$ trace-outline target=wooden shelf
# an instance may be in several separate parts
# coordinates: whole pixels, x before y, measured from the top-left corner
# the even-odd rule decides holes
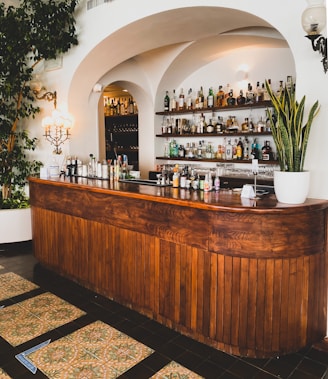
[[[177,138],[208,137],[219,137],[250,136],[256,137],[265,136],[270,136],[273,134],[270,132],[244,132],[230,133],[224,132],[226,133],[205,133],[185,134],[173,134],[169,133],[161,134],[156,134],[156,137],[172,138],[173,137]]]
[[[249,164],[253,163],[251,159],[245,160],[235,160],[237,159],[231,160],[226,160],[213,158],[209,159],[205,158],[201,158],[193,157],[195,158],[179,157],[163,157],[159,156],[155,159],[162,160],[167,160],[165,161],[171,160],[178,161],[199,162],[213,162],[230,163],[234,163]],[[271,161],[263,160],[259,160],[258,162],[259,164],[278,165],[278,161],[276,160],[269,160]]]
[[[272,107],[272,105],[271,101],[263,101],[257,103],[251,104],[237,105],[233,106],[219,107],[205,108],[199,109],[185,110],[187,109],[182,110],[170,111],[164,111],[156,112],[156,115],[163,115],[165,116],[174,115],[191,114],[209,112],[222,112],[234,110],[238,110],[256,108],[263,108]]]

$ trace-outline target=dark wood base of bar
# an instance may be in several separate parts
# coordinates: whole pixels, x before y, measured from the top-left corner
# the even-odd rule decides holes
[[[146,200],[146,196],[132,199],[117,193],[56,185],[34,179],[31,184],[34,256],[44,265],[107,297],[136,310],[180,332],[219,349],[237,355],[261,358],[281,355],[294,352],[325,337],[327,300],[326,257],[326,203],[312,201],[311,205],[274,212],[262,212],[219,208],[215,211]]]

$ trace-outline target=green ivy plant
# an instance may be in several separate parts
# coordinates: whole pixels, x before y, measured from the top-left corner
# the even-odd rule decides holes
[[[11,5],[7,7],[4,2],[0,2],[0,184],[1,190],[0,207],[12,207],[7,204],[26,204],[26,196],[24,189],[27,176],[37,173],[41,165],[41,162],[29,160],[27,152],[36,148],[37,140],[29,137],[28,131],[24,130],[24,120],[35,116],[41,109],[35,104],[36,98],[30,85],[37,66],[44,60],[56,59],[78,43],[74,14],[79,0],[20,0],[18,6]],[[21,203],[17,201],[22,198]]]
[[[279,95],[273,92],[270,84],[266,80],[265,86],[272,102],[273,110],[268,109],[267,112],[272,132],[273,139],[276,146],[279,164],[281,171],[299,172],[303,171],[309,135],[313,121],[319,110],[319,105],[318,100],[313,104],[309,112],[306,122],[303,121],[305,104],[306,97],[304,95],[299,103],[295,97],[295,88],[292,82],[290,86],[285,85]]]

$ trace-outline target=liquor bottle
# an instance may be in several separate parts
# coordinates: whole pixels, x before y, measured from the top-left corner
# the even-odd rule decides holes
[[[255,95],[253,91],[253,89],[251,83],[248,83],[248,89],[246,95],[246,103],[249,104],[253,104],[255,100]]]
[[[178,149],[178,156],[182,158],[185,157],[185,150],[183,146],[184,145],[180,145]]]
[[[116,105],[116,114],[118,115],[122,114],[120,113],[121,111],[121,106],[119,98]]]
[[[238,141],[239,140],[235,139],[233,144],[232,147],[232,159],[235,160],[237,159],[237,147]]]
[[[260,82],[258,81],[256,86],[255,101],[256,102],[261,102],[262,100],[262,91],[260,86]]]
[[[225,151],[226,160],[232,160],[233,154],[232,148],[231,141],[229,138],[226,146]]]
[[[207,98],[207,106],[208,108],[212,108],[214,105],[214,97],[213,88],[211,87],[210,86],[209,91]]]
[[[198,96],[198,108],[201,109],[204,107],[204,99],[203,88],[201,85],[200,90]]]
[[[227,106],[227,100],[229,96],[230,92],[230,84],[228,83],[224,92],[224,96],[222,105],[223,107]]]
[[[183,88],[181,88],[179,98],[179,110],[183,110],[185,108],[184,97]]]
[[[265,141],[265,143],[263,147],[262,148],[262,160],[271,160],[273,159],[273,155],[272,150],[270,145],[270,141]]]
[[[276,93],[276,95],[278,98],[284,93],[283,82],[284,81],[280,81],[279,83],[279,87]]]
[[[244,147],[240,136],[239,139],[237,146],[237,160],[242,160],[243,158],[244,151]]]
[[[230,106],[234,106],[236,103],[236,99],[233,95],[233,89],[230,89],[229,94],[229,95],[226,101],[227,101],[227,105]]]
[[[240,90],[240,93],[238,97],[237,98],[237,103],[238,105],[242,105],[245,104],[246,100],[246,99],[243,94],[243,90]]]
[[[191,87],[188,91],[187,102],[186,107],[187,105],[187,110],[192,110],[193,106],[192,108],[192,91]]]
[[[169,111],[170,107],[170,100],[169,93],[170,92],[166,91],[166,94],[164,98],[164,111]]]
[[[264,86],[263,99],[265,101],[270,101],[270,97],[265,87]],[[271,86],[271,79],[268,79],[267,81],[269,86]]]
[[[179,176],[179,168],[178,164],[176,164],[173,170],[173,174],[172,183],[173,188],[178,188],[179,186],[179,181],[180,183]]]
[[[129,103],[129,114],[134,114],[134,103],[132,98],[130,96]],[[168,111],[169,107],[168,109],[169,105],[169,103],[167,109]]]
[[[114,103],[114,99],[112,99],[110,105],[110,116],[114,116],[116,112],[115,106]]]
[[[170,111],[176,111],[177,103],[176,105],[176,101],[175,88],[173,91],[173,94],[170,100]]]
[[[259,150],[258,145],[256,138],[255,137],[251,146],[251,153],[250,158],[253,159],[258,159],[260,158],[259,154]]]
[[[209,122],[206,127],[206,132],[208,133],[212,133],[214,132],[214,128],[211,117],[209,120]]]
[[[248,138],[244,138],[244,144],[243,142],[244,147],[243,154],[243,159],[248,160],[250,156],[249,149],[249,142]]]
[[[219,85],[219,87],[217,95],[217,107],[222,107],[223,105],[225,94],[223,90],[223,89],[222,85]]]
[[[248,132],[249,130],[249,122],[248,118],[244,118],[246,119],[244,121],[241,125],[242,132]]]

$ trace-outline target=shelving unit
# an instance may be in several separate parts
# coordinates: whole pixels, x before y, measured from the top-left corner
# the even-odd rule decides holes
[[[106,158],[111,160],[115,148],[116,154],[127,155],[129,164],[133,165],[135,170],[139,170],[139,154],[138,131],[138,114],[133,114],[129,115],[105,116],[105,127],[106,149]]]
[[[273,104],[269,101],[263,101],[252,104],[247,104],[230,106],[205,108],[200,109],[167,111],[159,112],[154,113],[158,116],[171,117],[176,116],[191,115],[206,113],[212,113],[218,115],[222,112],[246,111],[256,109],[263,109],[270,108]],[[269,137],[271,141],[272,132],[256,132],[252,131],[248,132],[236,132],[226,131],[221,133],[183,133],[166,133],[156,134],[156,138],[173,139],[207,139],[212,138],[216,140],[222,138],[232,139],[238,137],[256,138],[265,137]],[[236,159],[230,160],[211,158],[212,159],[193,157],[194,158],[184,157],[168,157],[157,154],[156,159],[161,160],[197,162],[218,162],[251,164],[251,159],[234,160]],[[260,160],[259,164],[267,164],[276,165],[278,161],[272,160]]]

